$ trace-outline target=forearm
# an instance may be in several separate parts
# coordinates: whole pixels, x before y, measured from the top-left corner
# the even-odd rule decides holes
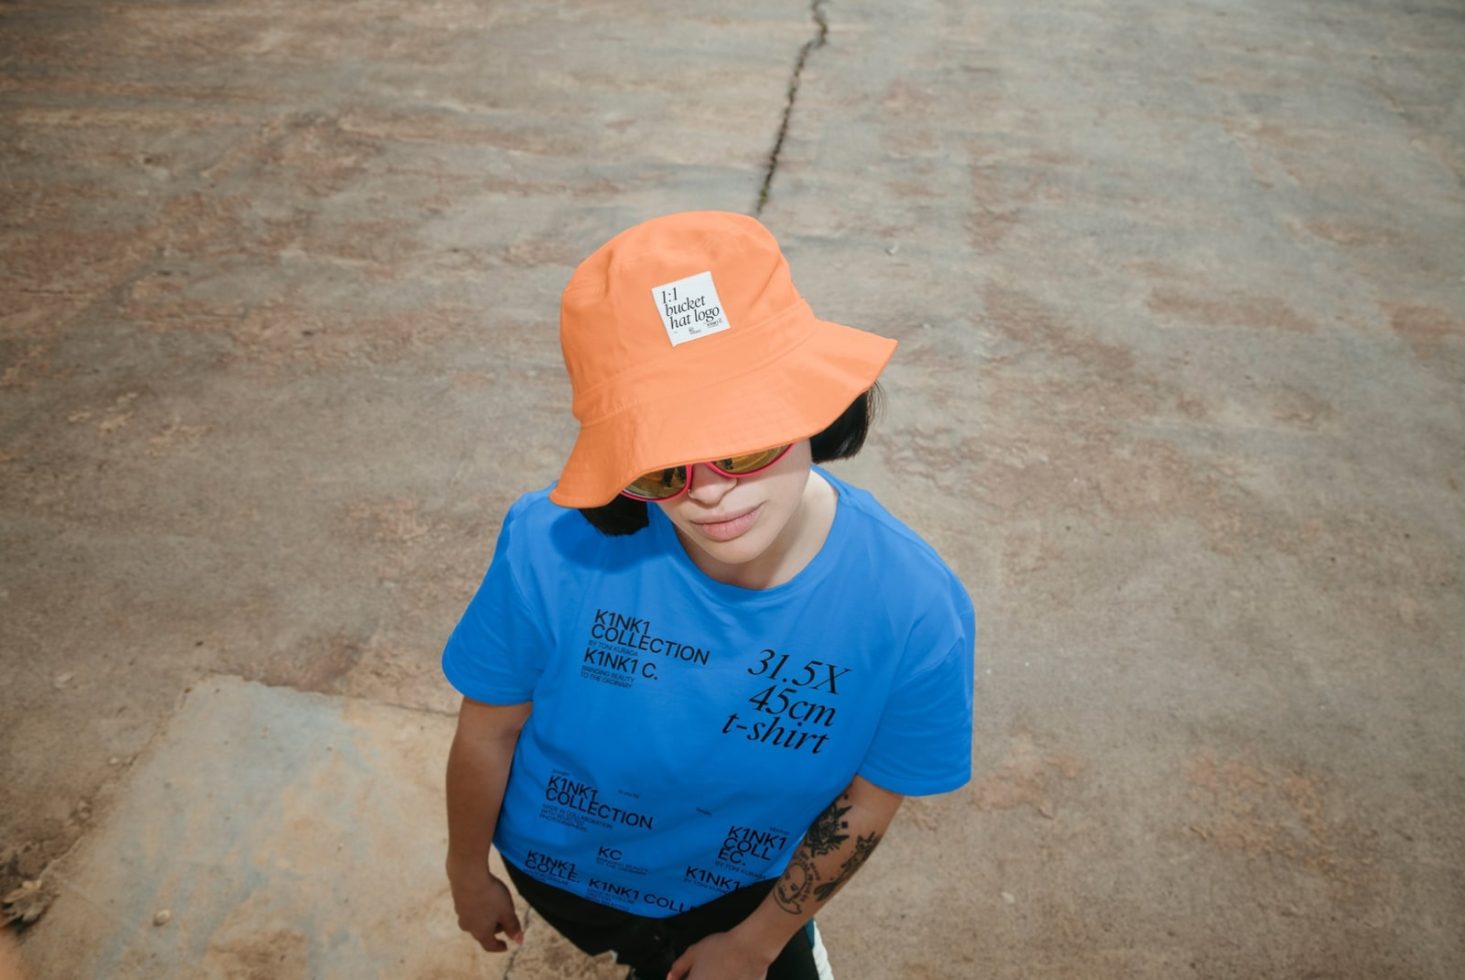
[[[456,737],[449,755],[446,785],[448,828],[448,855],[450,860],[481,864],[487,857],[506,785],[513,744],[507,745],[507,751],[484,751],[483,747]]]
[[[902,799],[858,778],[814,821],[777,884],[754,912],[734,929],[773,957],[796,932],[862,867],[885,833]]]
[[[529,710],[526,704],[522,710],[498,709],[507,723],[490,726],[472,724],[462,716],[449,753],[446,778],[448,833],[448,863],[481,868],[487,857],[502,803],[520,727]]]
[[[464,698],[445,774],[449,840],[446,869],[460,928],[472,935],[486,951],[499,952],[507,947],[498,934],[522,943],[522,928],[514,909],[512,897],[506,885],[490,873],[487,859],[502,804],[518,736],[531,710],[531,704],[491,705]]]

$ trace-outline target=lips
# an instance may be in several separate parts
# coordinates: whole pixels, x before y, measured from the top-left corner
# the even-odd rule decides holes
[[[715,541],[729,541],[743,534],[755,524],[764,505],[760,504],[751,509],[729,517],[711,521],[695,520],[691,522],[701,534]]]

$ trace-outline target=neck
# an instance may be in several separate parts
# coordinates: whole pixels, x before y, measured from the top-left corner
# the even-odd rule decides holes
[[[837,493],[827,481],[811,470],[803,492],[800,507],[767,550],[750,562],[731,564],[718,561],[677,533],[688,556],[701,571],[716,581],[752,590],[772,588],[792,580],[820,551],[829,533],[837,505]]]

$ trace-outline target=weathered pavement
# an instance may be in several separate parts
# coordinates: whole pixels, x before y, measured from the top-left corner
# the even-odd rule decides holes
[[[557,295],[575,260],[619,228],[656,213],[698,207],[762,212],[820,314],[899,337],[887,416],[866,454],[843,469],[929,537],[968,583],[980,618],[976,783],[956,795],[912,802],[870,866],[820,919],[841,977],[1450,977],[1465,974],[1465,715],[1465,589],[1465,199],[1465,20],[1457,5],[1324,3],[838,3],[806,4],[250,3],[8,3],[0,13],[0,541],[1,889],[39,875],[58,896],[23,944],[42,976],[574,976],[581,967],[539,926],[510,965],[456,938],[440,870],[440,774],[453,700],[437,674],[436,651],[486,563],[499,516],[516,493],[551,479],[573,433],[554,329]]]

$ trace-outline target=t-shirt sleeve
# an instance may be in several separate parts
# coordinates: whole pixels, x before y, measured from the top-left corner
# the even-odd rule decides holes
[[[897,678],[859,774],[881,788],[904,795],[926,795],[954,791],[971,778],[973,686],[974,619],[969,602],[958,616],[957,636],[926,650],[924,657],[908,658]]]
[[[523,562],[527,547],[516,504],[505,517],[490,566],[482,582],[446,644],[442,658],[442,668],[449,682],[464,696],[490,704],[515,704],[530,701],[550,644],[545,633],[543,615],[527,594],[514,567]]]

